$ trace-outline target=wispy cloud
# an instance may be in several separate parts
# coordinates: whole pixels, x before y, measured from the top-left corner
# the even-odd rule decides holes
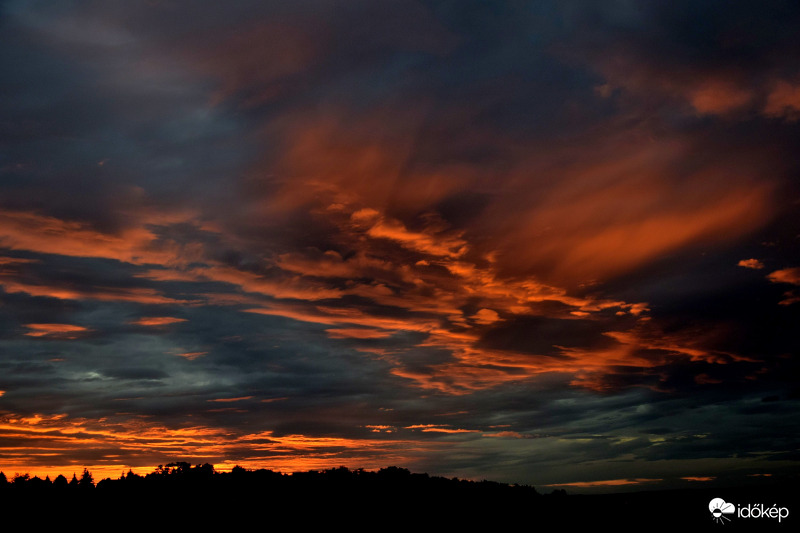
[[[30,330],[24,335],[31,337],[55,338],[64,339],[75,339],[90,331],[86,327],[69,324],[26,324],[25,326]]]

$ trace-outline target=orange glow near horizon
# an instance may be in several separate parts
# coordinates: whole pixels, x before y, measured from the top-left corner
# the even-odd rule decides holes
[[[105,420],[72,419],[64,415],[37,415],[25,418],[6,414],[0,420],[0,436],[22,442],[13,446],[0,445],[0,469],[9,477],[17,473],[51,477],[60,474],[71,477],[72,470],[79,475],[87,467],[97,480],[104,477],[116,477],[130,469],[139,474],[151,473],[155,464],[164,464],[178,460],[199,464],[208,462],[223,472],[237,465],[250,469],[265,468],[285,472],[332,468],[347,464],[353,468],[375,469],[387,466],[413,463],[419,454],[441,448],[442,444],[428,443],[400,438],[388,439],[355,439],[332,437],[314,437],[294,434],[277,437],[270,431],[252,433],[200,426],[171,428],[137,419],[130,419],[117,422]],[[89,452],[94,449],[112,449],[118,450],[118,454],[102,455],[103,460],[88,464],[76,459],[63,460],[73,451]],[[248,454],[235,460],[227,458],[240,454],[244,448]],[[234,398],[227,401],[237,401],[245,398]]]
[[[638,485],[658,482],[663,481],[663,479],[657,478],[625,478],[623,479],[602,480],[594,481],[584,481],[567,483],[549,484],[544,486],[551,487],[574,487],[581,488],[602,487],[615,486]]]

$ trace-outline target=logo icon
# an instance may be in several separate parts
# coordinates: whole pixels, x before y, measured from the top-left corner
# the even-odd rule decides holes
[[[735,504],[730,503],[726,503],[722,498],[713,498],[709,504],[709,510],[711,513],[714,521],[724,525],[726,521],[730,521],[730,518],[723,515],[733,514],[736,510]]]

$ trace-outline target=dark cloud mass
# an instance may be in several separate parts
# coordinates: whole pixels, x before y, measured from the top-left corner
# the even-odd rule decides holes
[[[464,2],[442,1],[154,2],[8,0],[0,5],[0,471],[46,473],[89,467],[98,477],[180,460],[291,471],[338,466],[373,468],[394,465],[434,474],[568,488],[679,487],[694,479],[740,484],[759,476],[797,476],[799,388],[797,325],[800,302],[799,222],[800,8],[793,2]]]

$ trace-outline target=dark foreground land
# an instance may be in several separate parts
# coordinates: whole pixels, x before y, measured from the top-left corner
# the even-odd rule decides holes
[[[107,527],[134,526],[164,529],[208,528],[277,530],[287,527],[345,527],[349,530],[370,531],[407,527],[415,530],[505,528],[523,531],[591,531],[610,526],[619,531],[748,531],[795,531],[800,508],[797,489],[786,486],[772,486],[755,492],[751,489],[661,491],[598,495],[572,495],[559,491],[543,495],[530,486],[509,485],[487,481],[478,482],[416,474],[394,466],[375,472],[338,468],[326,471],[283,474],[267,470],[252,471],[237,467],[230,473],[216,473],[211,465],[173,463],[143,477],[129,472],[118,479],[104,479],[95,484],[89,471],[69,481],[61,475],[55,481],[19,476],[7,481],[0,475],[0,508],[6,518],[17,517],[31,524],[54,525],[64,521],[79,521],[88,526]],[[715,521],[707,506],[717,496],[740,505],[757,503],[768,509],[775,505],[789,509],[789,517],[781,519],[736,517]]]

